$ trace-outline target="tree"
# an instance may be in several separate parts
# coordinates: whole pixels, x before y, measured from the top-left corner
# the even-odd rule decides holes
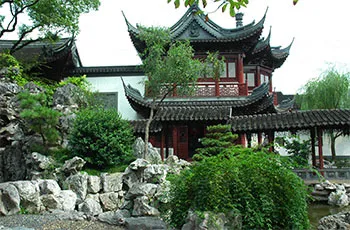
[[[325,71],[319,78],[311,80],[302,88],[302,93],[297,97],[297,101],[300,105],[302,110],[317,109],[335,109],[350,108],[350,73],[341,73],[337,71],[334,67],[332,67]],[[335,144],[335,139],[342,135],[342,131],[329,130],[331,146],[332,159],[334,162],[336,157]]]
[[[146,124],[145,133],[145,154],[149,153],[148,152],[149,128],[157,110],[165,98],[171,93],[175,91],[179,95],[189,94],[193,91],[195,83],[201,71],[201,64],[199,60],[193,59],[194,53],[193,49],[190,45],[189,41],[181,41],[171,42],[169,30],[162,28],[156,28],[152,27],[148,28],[144,27],[139,27],[140,31],[139,38],[145,42],[146,48],[144,52],[139,54],[143,62],[142,67],[147,77],[145,81],[145,86],[147,95],[151,100],[151,104],[150,115]]]
[[[213,0],[215,1],[213,2],[217,4],[217,10],[221,9],[222,12],[225,12],[229,7],[229,12],[230,16],[234,17],[236,14],[236,10],[238,10],[242,7],[246,7],[249,2],[249,0]],[[208,0],[183,0],[184,2],[185,7],[189,7],[193,4],[197,4],[202,3],[203,8],[206,8],[208,4]],[[174,1],[175,8],[179,8],[182,1],[178,0],[174,0],[173,3]],[[296,5],[299,0],[293,0],[293,4]],[[172,2],[172,0],[167,0],[168,3]],[[208,13],[206,13],[207,18],[208,17]],[[203,10],[202,12],[198,12],[200,13],[204,13]]]
[[[14,44],[10,51],[12,53],[28,44],[36,41],[45,39],[54,40],[58,38],[58,36],[63,34],[67,35],[74,36],[79,32],[79,26],[78,26],[80,14],[87,13],[92,10],[97,10],[100,4],[100,0],[72,0],[68,1],[54,0],[2,0],[0,3],[0,8],[4,8],[8,9],[8,14],[0,16],[0,39],[7,33],[10,33],[18,30],[18,40]],[[28,22],[20,22],[23,18],[22,15],[27,15],[29,19]],[[34,39],[32,38],[28,39],[30,35],[35,34],[38,33],[38,36]],[[27,40],[23,42],[26,38]]]

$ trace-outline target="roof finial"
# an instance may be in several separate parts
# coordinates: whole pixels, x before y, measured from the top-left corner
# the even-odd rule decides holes
[[[238,27],[242,27],[243,25],[243,18],[244,14],[241,12],[237,12],[235,16],[236,20],[236,25],[237,29]]]

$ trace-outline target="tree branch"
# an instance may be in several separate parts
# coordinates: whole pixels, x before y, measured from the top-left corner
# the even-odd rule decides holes
[[[18,50],[31,43],[41,40],[40,38],[36,39],[33,40],[33,39],[27,41],[23,43],[22,42],[26,35],[32,32],[39,27],[39,25],[35,25],[37,26],[34,26],[28,30],[23,32],[19,38],[14,44],[11,48],[10,50],[10,54],[12,54]]]

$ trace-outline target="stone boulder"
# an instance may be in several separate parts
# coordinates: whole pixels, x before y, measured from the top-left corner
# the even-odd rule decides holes
[[[125,224],[125,219],[130,217],[130,213],[128,211],[124,210],[119,210],[115,211],[110,211],[102,213],[98,215],[98,219],[99,221],[107,223],[111,225],[115,225],[120,226]]]
[[[38,213],[43,209],[42,204],[40,198],[40,190],[39,185],[37,181],[16,181],[10,183],[15,186],[17,189],[20,196],[20,203],[22,207],[30,213]]]
[[[64,165],[61,167],[60,171],[61,171],[67,176],[74,175],[78,173],[83,167],[85,165],[86,161],[80,157],[76,156],[71,159],[66,161],[65,161]]]
[[[88,185],[87,183],[88,188],[87,186],[88,193],[96,194],[97,193],[101,190],[101,178],[99,176],[95,176],[89,175],[88,180]]]
[[[133,155],[137,158],[143,158],[153,164],[158,164],[162,162],[161,157],[157,149],[153,147],[151,143],[148,143],[148,153],[145,157],[144,154],[144,142],[142,138],[138,137],[135,141],[133,145]]]
[[[56,90],[53,96],[53,106],[62,105],[69,106],[73,106],[71,105],[77,106],[85,103],[84,94],[80,88],[70,83],[61,87]]]
[[[0,184],[0,215],[6,215],[4,216],[16,214],[20,211],[20,196],[16,187],[13,185],[9,183],[2,183],[4,184]]]
[[[336,185],[336,190],[335,192],[331,192],[328,198],[328,203],[329,205],[333,205],[343,207],[349,205],[349,198],[347,194],[346,195],[346,190],[344,186],[342,185]]]
[[[160,230],[164,230],[168,229],[166,223],[159,218],[157,217],[140,217],[136,218],[130,217],[132,218],[126,218],[125,221],[125,225],[126,229],[131,230],[156,230],[154,229]]]
[[[106,173],[102,173],[101,175],[101,179],[102,187],[104,193],[113,192],[118,192],[122,190],[123,182],[123,173],[116,173],[110,174]]]
[[[85,173],[79,173],[71,176],[66,179],[65,182],[66,188],[69,190],[71,190],[76,193],[77,197],[77,202],[78,204],[82,203],[85,199],[87,194],[87,188],[88,174],[84,172]]]
[[[14,142],[16,143],[12,143],[12,145],[6,146],[4,150],[0,152],[1,165],[0,166],[3,170],[0,170],[2,173],[0,176],[0,180],[1,182],[8,181],[13,181],[22,180],[26,179],[27,175],[26,158],[26,154],[22,149],[23,144],[19,142]]]
[[[169,166],[169,173],[178,174],[184,169],[185,169],[190,166],[191,163],[188,162],[184,160],[178,158],[177,156],[171,155],[166,159],[165,164]]]
[[[104,211],[110,211],[117,210],[122,204],[124,200],[123,201],[123,197],[120,197],[118,193],[114,192],[111,192],[107,193],[101,193],[99,196],[100,202]]]
[[[324,217],[319,221],[317,230],[346,230],[350,229],[350,212],[342,212],[340,213]]]
[[[44,93],[45,91],[45,89],[43,87],[39,86],[32,82],[29,82],[24,85],[24,90],[28,91],[29,93],[34,94]]]
[[[93,199],[89,198],[87,198],[84,202],[78,205],[78,209],[80,212],[84,212],[86,214],[90,216],[96,216],[102,213],[103,211],[99,203]]]

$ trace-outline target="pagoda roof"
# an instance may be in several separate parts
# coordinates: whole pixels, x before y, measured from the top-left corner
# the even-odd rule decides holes
[[[261,20],[257,23],[253,22],[244,26],[229,29],[223,28],[204,16],[203,14],[199,14],[200,9],[197,4],[193,4],[179,20],[179,21],[169,28],[172,41],[173,40],[190,40],[192,45],[196,46],[196,43],[222,43],[221,45],[228,49],[232,49],[234,47],[242,51],[246,51],[254,47],[258,41],[261,35],[263,29],[267,10]],[[123,14],[128,28],[129,34],[136,49],[141,54],[145,48],[145,44],[138,38],[139,30],[139,26],[133,26],[126,18],[124,14]]]
[[[261,65],[269,67],[273,69],[275,69],[281,67],[289,55],[290,49],[294,41],[294,38],[292,41],[289,46],[285,47],[286,48],[281,49],[281,47],[274,47],[270,45],[271,33],[271,26],[270,29],[268,36],[264,39],[260,39],[252,51],[248,53],[246,59],[244,59],[245,64]]]
[[[265,83],[253,90],[252,94],[248,96],[236,97],[204,97],[199,98],[195,97],[177,98],[166,98],[156,110],[155,120],[162,121],[198,121],[202,120],[209,121],[209,120],[222,121],[228,120],[231,116],[247,114],[253,114],[271,112],[276,112],[273,103],[273,96],[269,94],[269,87],[267,83]],[[146,118],[148,117],[152,104],[151,100],[142,96],[140,92],[129,85],[127,87],[123,81],[125,94],[130,104],[134,109],[137,112]]]
[[[325,129],[332,129],[347,130],[348,133],[350,129],[350,110],[332,109],[334,110],[313,110],[297,111],[282,113],[278,113],[262,114],[239,116],[231,117],[229,123],[232,127],[232,131],[236,133],[241,133],[252,132],[250,133],[269,131],[289,131],[294,130],[294,131],[311,129],[312,128],[319,127]]]
[[[30,62],[37,61],[43,64],[43,66],[39,68],[44,72],[44,76],[51,78],[55,80],[60,80],[64,77],[63,72],[73,68],[82,66],[82,65],[76,45],[74,37],[72,38],[62,38],[56,42],[38,41],[31,43],[16,51],[12,55],[22,62]],[[0,53],[10,49],[17,40],[0,40]]]

